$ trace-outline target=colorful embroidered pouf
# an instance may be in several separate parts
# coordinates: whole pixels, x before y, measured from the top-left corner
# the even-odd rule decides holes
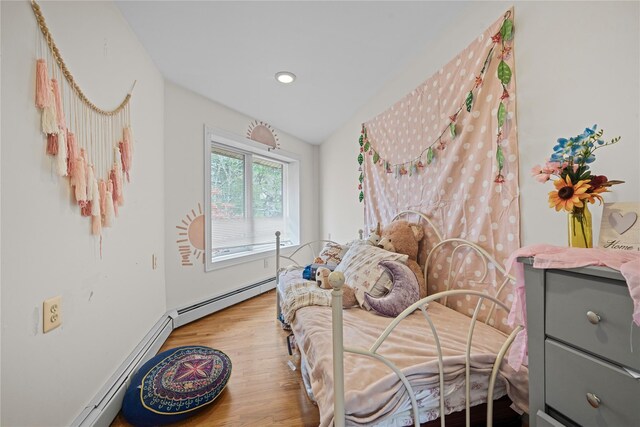
[[[232,365],[228,356],[219,350],[201,346],[183,346],[160,353],[145,363],[133,377],[132,381],[125,394],[122,407],[122,413],[126,420],[135,426],[153,426],[169,424],[188,418],[198,409],[214,401],[224,389],[230,377]]]

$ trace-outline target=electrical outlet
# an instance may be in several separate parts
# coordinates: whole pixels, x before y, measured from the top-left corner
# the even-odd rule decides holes
[[[53,298],[43,301],[43,333],[46,333],[60,326],[62,322],[61,319],[61,295]]]

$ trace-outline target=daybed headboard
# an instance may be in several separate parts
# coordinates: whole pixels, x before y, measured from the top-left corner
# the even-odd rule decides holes
[[[510,307],[513,300],[513,277],[506,274],[504,267],[489,254],[482,246],[459,237],[443,239],[442,235],[427,215],[417,211],[407,210],[397,214],[393,220],[402,219],[423,225],[424,237],[420,243],[418,260],[424,275],[429,295],[448,290],[469,289],[485,293],[495,297]],[[500,310],[492,303],[482,304],[478,319],[504,332],[510,332],[512,328],[507,325],[507,312]],[[451,296],[440,301],[440,302],[457,311],[471,317],[477,304],[478,297],[467,296]]]

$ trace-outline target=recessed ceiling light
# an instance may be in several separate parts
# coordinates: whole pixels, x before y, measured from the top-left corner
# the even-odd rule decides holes
[[[295,74],[292,73],[287,71],[282,71],[275,74],[275,76],[276,80],[281,83],[286,84],[292,83],[296,78]]]

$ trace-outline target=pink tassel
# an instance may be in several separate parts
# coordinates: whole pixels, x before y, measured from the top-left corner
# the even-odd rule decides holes
[[[81,210],[81,216],[86,217],[87,217],[91,216],[92,210],[92,202],[90,201],[85,200],[80,202],[79,203]]]
[[[67,174],[72,178],[75,171],[75,167],[76,161],[78,157],[78,149],[74,134],[68,131],[67,132],[67,147],[68,155]]]
[[[106,203],[104,227],[111,227],[113,220],[115,216],[115,209],[113,201],[113,183],[110,179],[107,185],[107,190],[105,195]]]
[[[66,123],[64,115],[61,97],[59,85],[57,79],[51,79],[51,83],[52,87],[55,106],[58,126],[61,130],[66,128]]]
[[[130,171],[130,158],[131,160],[130,151],[130,146],[128,140],[123,140],[125,141],[119,143],[119,147],[121,155],[122,170],[125,174],[128,182],[130,182],[129,169]]]
[[[101,235],[102,224],[101,209],[102,201],[100,197],[100,191],[98,183],[94,176],[90,184],[92,189],[91,193],[93,194],[92,207],[91,213],[92,219],[92,235]]]
[[[75,188],[75,198],[78,203],[86,202],[87,198],[86,173],[86,162],[85,158],[84,149],[80,149],[80,156],[76,160],[74,170],[72,177],[71,183]]]
[[[57,114],[55,107],[55,103],[50,101],[49,104],[44,107],[42,111],[41,124],[43,133],[48,134],[54,134],[58,132]],[[50,87],[50,100],[54,99],[53,98],[53,91]]]
[[[47,147],[46,151],[48,155],[55,156],[58,154],[58,135],[56,134],[50,134],[48,135],[47,136]]]
[[[100,196],[100,191],[98,181],[94,178],[91,183],[92,193],[93,194],[91,215],[100,217],[101,213],[101,208],[102,202]]]
[[[104,223],[106,210],[106,205],[107,195],[106,197],[107,189],[107,185],[104,180],[100,179],[98,183],[99,194],[100,206],[100,210],[102,218],[103,223]]]
[[[116,175],[118,183],[118,199],[117,197],[118,206],[123,206],[124,204],[124,182],[123,173],[121,170],[117,170]]]
[[[56,159],[56,169],[59,176],[67,176],[67,143],[65,137],[66,131],[62,130],[57,134],[58,140],[58,153]]]
[[[95,235],[101,235],[102,229],[101,218],[100,214],[96,216],[92,216],[92,234]]]
[[[119,172],[121,172],[123,168],[122,159],[122,154],[120,150],[120,146],[123,142],[120,142],[113,147],[114,153],[114,164],[113,169]]]
[[[88,165],[86,169],[87,171],[86,182],[87,196],[87,200],[91,202],[94,198],[93,187],[93,182],[95,179],[93,166],[92,165]]]
[[[119,185],[117,172],[115,168],[110,171],[110,182],[112,185],[112,190],[111,192],[113,205],[115,216],[118,216],[118,204],[120,188]]]
[[[46,63],[44,59],[38,59],[36,65],[36,99],[35,101],[36,107],[42,109],[50,105],[49,81],[47,67]]]

